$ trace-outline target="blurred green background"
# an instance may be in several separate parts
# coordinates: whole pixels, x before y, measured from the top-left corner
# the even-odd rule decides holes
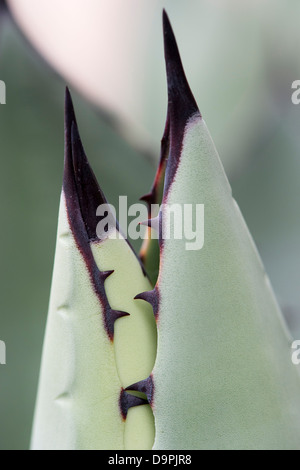
[[[212,9],[206,12],[208,20],[205,27],[197,32],[202,49],[198,43],[183,44],[181,48],[188,77],[221,156],[236,198],[257,244],[279,301],[296,336],[300,337],[300,297],[299,290],[300,268],[300,220],[299,213],[300,187],[300,108],[291,103],[291,83],[300,78],[300,63],[299,2],[279,2],[271,13],[254,2],[249,20],[243,10]],[[57,216],[63,169],[63,109],[65,80],[59,77],[31,47],[8,16],[3,14],[0,38],[0,78],[7,84],[7,105],[0,105],[0,168],[1,254],[0,339],[5,341],[7,348],[7,365],[0,368],[0,449],[28,449],[37,386],[55,246]],[[124,138],[124,134],[104,113],[73,91],[74,101],[82,138],[89,159],[102,187],[110,202],[117,205],[118,195],[127,195],[131,204],[150,188],[155,169],[155,160],[159,150],[157,122],[162,131],[164,116],[161,110],[166,107],[166,90],[157,77],[150,80],[157,61],[159,70],[163,70],[162,53],[157,57],[157,48],[162,49],[162,34],[156,33],[153,50],[148,45],[146,61],[149,69],[142,90],[145,95],[145,126],[155,142],[148,153],[139,151]],[[185,15],[180,16],[175,2],[171,8],[175,33],[178,26],[180,39],[189,38],[189,18],[201,11],[201,2],[191,1]],[[233,39],[229,32],[229,15],[236,27]],[[212,35],[216,36],[212,51],[208,40]],[[162,2],[157,2],[157,15],[160,19]],[[251,41],[251,56],[243,48]],[[213,57],[202,66],[205,54]],[[155,107],[159,96],[161,109]],[[161,90],[155,95],[156,86]]]

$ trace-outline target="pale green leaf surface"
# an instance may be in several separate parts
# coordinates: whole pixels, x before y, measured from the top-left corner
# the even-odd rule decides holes
[[[185,251],[185,240],[164,240],[158,287],[160,299],[158,327],[158,352],[154,373],[155,392],[153,405],[156,430],[155,449],[199,449],[203,448],[234,449],[257,448],[300,449],[300,377],[298,368],[291,361],[291,340],[256,249],[236,203],[232,198],[231,190],[213,143],[205,124],[198,116],[187,124],[179,166],[166,201],[170,204],[198,203],[205,205],[205,244],[201,251]]]
[[[154,436],[153,413],[148,405],[130,409],[127,416],[128,420],[124,421],[119,403],[121,389],[148,376],[153,368],[156,352],[156,323],[150,306],[142,302],[134,301],[135,295],[151,286],[131,248],[120,234],[111,233],[103,241],[91,244],[92,253],[100,271],[114,271],[105,282],[105,291],[111,308],[128,312],[131,316],[122,318],[116,321],[113,342],[109,338],[103,322],[103,308],[93,288],[88,270],[70,229],[66,211],[64,194],[62,195],[59,222],[55,263],[47,329],[46,334],[32,443],[32,449],[113,449],[152,448]]]
[[[121,385],[117,372],[113,347],[103,326],[101,305],[93,289],[85,263],[79,251],[68,223],[64,195],[61,202],[55,262],[47,328],[44,349],[32,444],[33,449],[51,450],[60,449],[123,449],[124,426],[118,404]]]
[[[156,325],[151,306],[133,298],[142,291],[151,289],[151,284],[143,272],[139,262],[128,244],[119,233],[119,238],[108,238],[102,242],[92,243],[92,250],[96,261],[101,271],[115,270],[113,274],[105,281],[105,290],[110,305],[113,309],[129,312],[130,316],[118,319],[115,324],[114,345],[118,371],[122,385],[125,388],[134,383],[147,378],[152,371],[156,355],[156,338],[157,334]],[[115,233],[110,235],[114,237]]]

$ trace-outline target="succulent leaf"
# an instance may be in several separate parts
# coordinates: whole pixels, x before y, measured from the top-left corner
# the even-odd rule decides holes
[[[117,238],[113,232],[102,233],[99,240],[96,231],[97,223],[96,214],[97,206],[107,203],[86,158],[79,135],[71,97],[67,89],[66,96],[65,145],[65,167],[60,209],[56,253],[48,320],[32,442],[32,449],[116,449],[133,448],[151,448],[154,435],[153,415],[146,401],[128,394],[124,389],[134,381],[143,379],[149,375],[153,367],[156,351],[156,324],[150,306],[134,301],[135,294],[151,287],[137,256],[124,238],[116,223]],[[139,427],[134,426],[139,419]]]
[[[154,292],[138,296],[155,304],[158,326],[158,353],[153,373],[154,393],[152,404],[154,410],[156,435],[154,449],[248,449],[299,449],[300,435],[300,368],[293,365],[291,359],[291,340],[268,279],[248,229],[236,203],[213,142],[196,104],[185,77],[175,39],[169,20],[164,12],[164,34],[169,96],[170,144],[163,199],[165,204],[205,204],[205,242],[203,248],[197,251],[186,250],[186,240],[165,239],[160,241],[161,256],[159,277]],[[175,221],[170,229],[173,234]],[[165,214],[162,208],[162,221]]]
[[[123,438],[125,427],[119,408],[119,397],[121,385],[116,369],[113,345],[104,327],[102,318],[104,311],[92,284],[83,258],[78,248],[70,227],[66,207],[65,195],[62,193],[60,209],[55,261],[51,294],[41,371],[32,442],[32,449],[37,450],[91,449],[112,448],[123,449]]]

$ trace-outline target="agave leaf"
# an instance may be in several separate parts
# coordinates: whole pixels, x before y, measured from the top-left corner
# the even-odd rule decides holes
[[[300,368],[293,365],[291,359],[291,340],[268,279],[248,229],[236,203],[213,142],[186,80],[173,32],[164,12],[164,35],[169,97],[170,146],[164,191],[164,203],[169,204],[205,204],[205,246],[199,251],[186,251],[186,240],[160,239],[161,258],[159,277],[155,290],[138,296],[153,304],[158,323],[158,351],[154,371],[148,381],[137,384],[131,388],[146,391],[154,409],[156,435],[154,449],[249,449],[300,449]],[[166,210],[162,209],[160,220],[164,220]]]
[[[112,233],[105,234],[98,240],[96,234],[96,208],[106,201],[90,168],[79,137],[76,120],[70,95],[66,93],[66,122],[65,126],[66,140],[64,181],[60,207],[56,254],[48,320],[32,443],[32,449],[101,449],[152,448],[154,428],[152,411],[145,399],[131,395],[124,390],[134,377],[145,378],[152,371],[156,350],[156,327],[151,308],[145,309],[142,302],[137,303],[132,299],[142,287],[151,287],[137,257],[124,238],[113,238]]]

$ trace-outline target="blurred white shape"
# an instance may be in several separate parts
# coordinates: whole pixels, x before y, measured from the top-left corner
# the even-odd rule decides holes
[[[205,109],[212,108],[212,117],[218,107],[224,109],[224,98],[230,92],[231,105],[226,114],[226,122],[232,118],[240,101],[244,100],[257,69],[257,40],[253,20],[253,13],[262,2],[240,2],[233,0],[211,2],[210,0],[182,2],[172,0],[143,2],[139,0],[51,0],[7,0],[17,23],[36,48],[64,78],[89,99],[117,117],[126,127],[127,137],[142,141],[147,133],[152,142],[158,142],[163,127],[166,107],[166,90],[164,69],[161,12],[164,6],[168,11],[176,33],[189,79],[196,96]],[[223,98],[221,103],[218,96],[221,90]]]
[[[138,21],[141,14],[142,2],[135,0],[129,2],[97,0],[32,0],[11,0],[9,5],[17,23],[35,47],[65,79],[92,101],[110,112],[114,113],[122,120],[128,123],[127,130],[137,126],[143,128],[135,118],[137,114],[138,97],[141,92],[136,87],[142,88],[141,73],[133,67],[133,60],[141,61],[142,57],[135,57],[140,53],[136,43],[140,42],[145,26]]]
[[[278,121],[279,108],[281,115],[287,110],[282,108],[285,87],[290,93],[291,81],[287,71],[295,70],[295,45],[300,38],[297,16],[300,2],[292,2],[268,0],[191,0],[184,2],[177,0],[50,0],[7,0],[17,23],[36,48],[64,78],[87,98],[115,117],[124,136],[138,146],[149,147],[158,154],[159,142],[164,125],[167,98],[163,54],[163,42],[161,22],[162,7],[166,8],[174,28],[189,82],[218,147],[227,172],[240,171],[252,150],[253,142],[258,134],[260,139],[266,139]]]

